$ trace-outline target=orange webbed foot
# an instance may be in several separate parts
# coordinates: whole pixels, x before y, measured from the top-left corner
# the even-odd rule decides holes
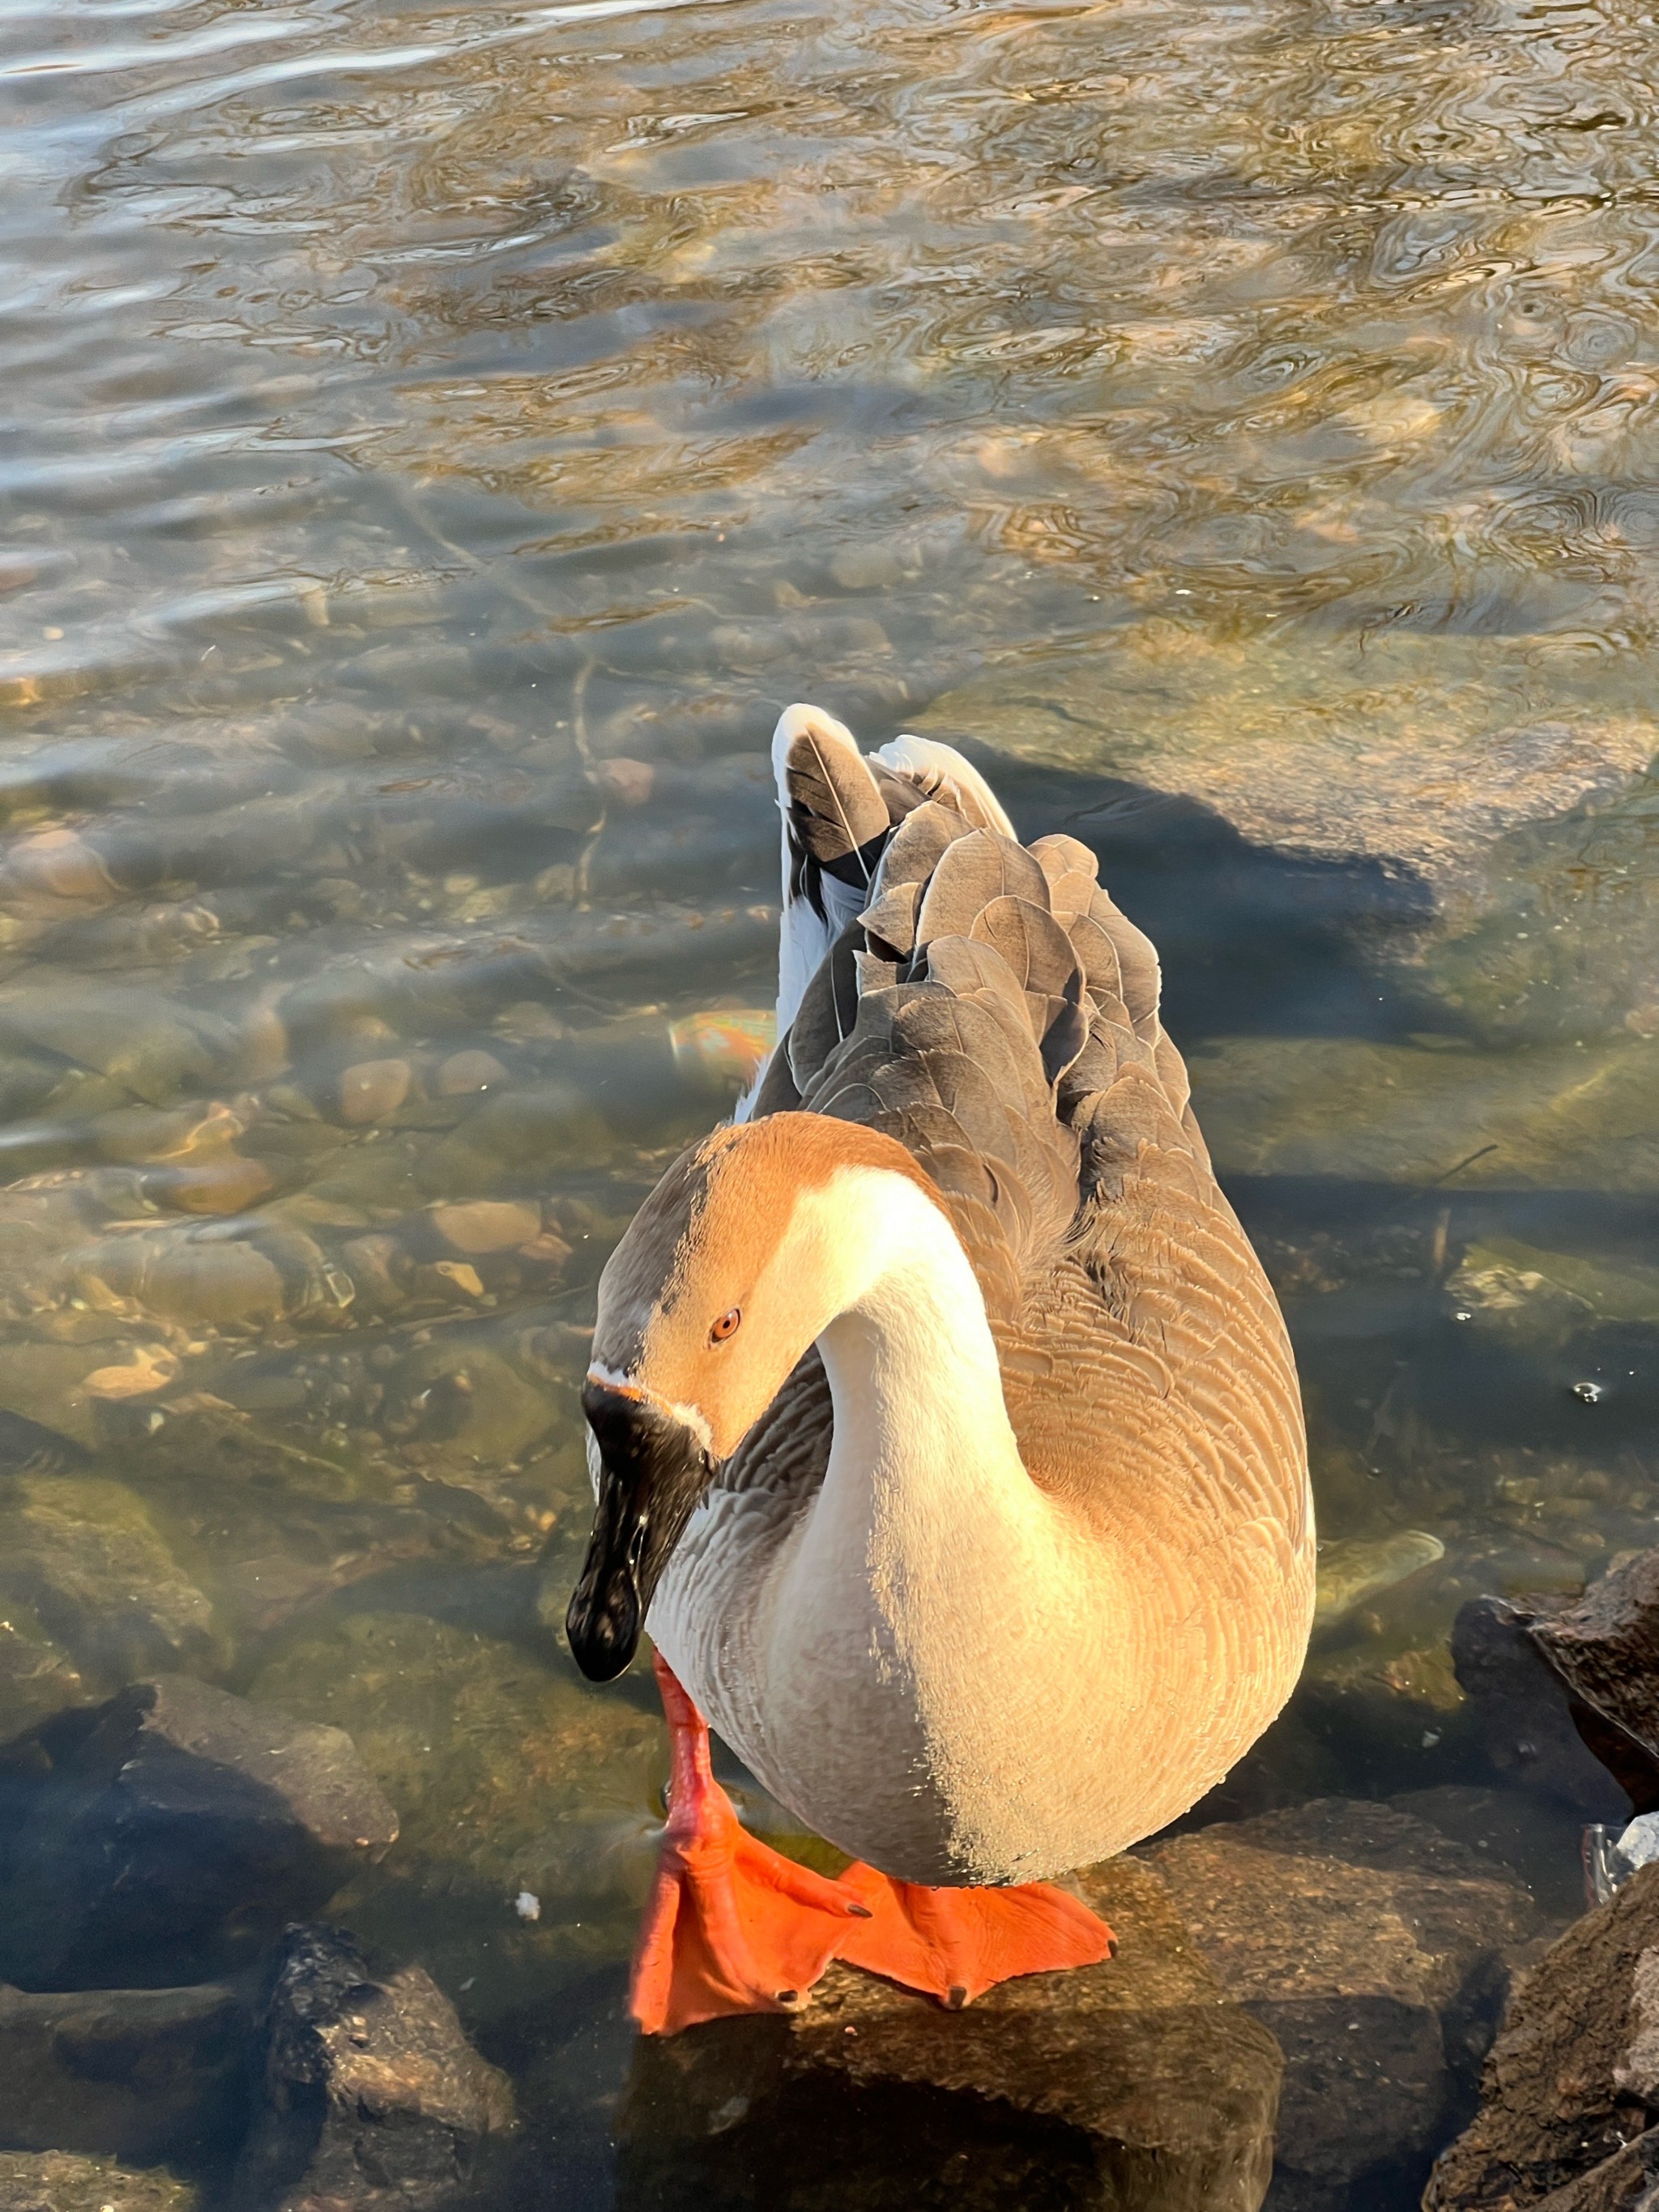
[[[1114,1940],[1110,1928],[1077,1898],[1047,1882],[1003,1888],[933,1888],[890,1878],[860,1862],[848,1869],[840,1881],[871,1909],[871,1919],[848,1929],[836,1953],[839,1959],[959,2008],[1000,1982],[1025,1974],[1064,1970],[1100,1962],[1112,1956]]]
[[[655,1670],[670,1729],[672,1762],[668,1816],[659,1865],[633,1967],[629,2009],[644,2034],[670,2034],[702,2021],[732,2014],[787,2011],[819,1980],[849,1927],[860,1926],[872,1910],[860,1896],[782,1856],[744,1830],[725,1792],[712,1776],[707,1724],[660,1655]]]

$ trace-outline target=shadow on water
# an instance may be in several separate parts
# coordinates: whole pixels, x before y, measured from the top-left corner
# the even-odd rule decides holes
[[[1401,1036],[1444,1021],[1389,971],[1389,952],[1406,949],[1433,911],[1432,894],[1407,872],[1374,861],[1301,859],[1254,844],[1202,802],[1150,789],[1127,780],[1012,762],[966,739],[963,746],[1004,798],[1023,837],[1063,830],[1090,847],[1115,900],[1159,948],[1167,1024],[1178,1040],[1223,1034]]]

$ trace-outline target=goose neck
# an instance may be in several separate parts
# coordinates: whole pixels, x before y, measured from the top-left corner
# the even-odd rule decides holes
[[[857,1291],[817,1340],[834,1404],[835,1440],[829,1479],[855,1477],[877,1486],[957,1487],[994,1476],[1030,1491],[1004,1402],[998,1356],[977,1279],[953,1228],[937,1204],[911,1185],[884,1176],[885,1188],[845,1216],[847,1237],[864,1249]]]

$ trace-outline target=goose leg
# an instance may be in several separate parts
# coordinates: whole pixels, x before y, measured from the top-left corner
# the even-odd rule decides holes
[[[933,1888],[894,1880],[859,1862],[840,1877],[871,1908],[872,1918],[848,1929],[837,1946],[837,1958],[959,2008],[998,1983],[1019,1976],[1098,1963],[1113,1954],[1114,1937],[1107,1924],[1075,1897],[1048,1882],[1000,1888]]]
[[[629,2008],[643,2033],[673,2033],[699,2021],[732,2014],[788,2011],[819,1978],[849,1927],[860,1925],[872,1910],[860,1896],[782,1856],[742,1829],[728,1797],[713,1777],[707,1723],[659,1654],[654,1667],[670,1732],[672,1760],[667,1822],[652,1894],[634,1961]]]

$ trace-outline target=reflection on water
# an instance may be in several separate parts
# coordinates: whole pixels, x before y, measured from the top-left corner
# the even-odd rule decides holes
[[[1301,1700],[1236,1800],[1394,1793],[1486,1778],[1445,1650],[1455,1603],[1482,1588],[1571,1587],[1659,1516],[1659,1291],[1644,1249],[1659,1198],[1659,896],[1650,705],[1659,586],[1659,239],[1651,173],[1659,40],[1635,0],[1124,0],[1108,7],[907,0],[807,15],[769,0],[373,9],[200,0],[16,5],[0,18],[5,442],[0,447],[0,1734],[157,1668],[182,1668],[349,1729],[403,1815],[404,1841],[337,1911],[436,1974],[488,2049],[537,2067],[560,2187],[601,2196],[619,1975],[652,1850],[660,1753],[643,1681],[590,1692],[550,1638],[586,1510],[576,1395],[596,1270],[665,1158],[733,1095],[743,1030],[670,1025],[769,1000],[777,838],[763,748],[780,704],[811,696],[878,740],[909,724],[980,738],[1028,831],[1073,823],[1162,946],[1201,1110],[1287,1303],[1308,1382],[1335,1600]]]

